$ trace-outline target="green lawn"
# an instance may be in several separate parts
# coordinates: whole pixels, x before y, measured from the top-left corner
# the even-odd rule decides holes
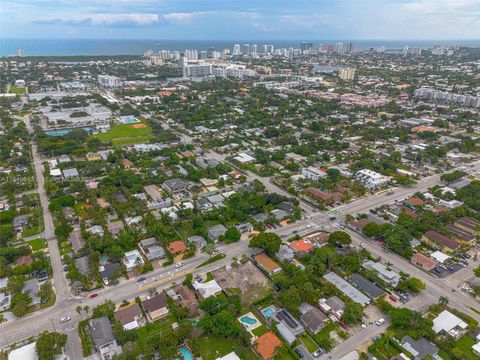
[[[332,349],[334,345],[332,340],[330,336],[330,333],[335,330],[338,329],[339,325],[333,321],[329,321],[322,330],[313,336],[314,339],[317,344],[321,347],[328,351]]]
[[[46,239],[42,238],[39,238],[29,241],[28,242],[32,249],[32,251],[37,251],[43,249],[47,247]]]
[[[255,336],[259,337],[264,334],[268,332],[270,330],[263,325],[261,325],[261,326],[251,331]]]
[[[467,335],[463,335],[456,343],[455,348],[459,349],[462,353],[463,354],[462,359],[465,360],[474,360],[478,359],[478,355],[477,357],[473,352],[472,347],[475,343],[475,340],[471,337]]]
[[[222,259],[225,258],[225,254],[221,253],[220,253],[216,255],[207,260],[196,267],[197,268],[199,268],[210,264],[214,262]]]
[[[375,342],[369,346],[368,351],[378,359],[381,360],[387,360],[392,358],[401,353],[404,350],[392,339],[385,336]]]
[[[152,130],[149,126],[142,128],[136,128],[132,126],[136,124],[125,124],[112,127],[109,131],[95,135],[93,136],[100,140],[105,142],[112,141],[112,145],[118,146],[141,142],[148,142],[151,140]]]
[[[311,353],[317,350],[318,348],[318,347],[310,337],[305,334],[299,337],[299,338],[303,343],[309,352]]]
[[[21,95],[25,94],[26,90],[25,88],[21,87],[10,87],[9,89],[9,93],[12,94],[16,94]]]
[[[251,349],[245,347],[236,339],[226,338],[211,336],[201,336],[195,340],[199,353],[203,360],[214,360],[218,358],[226,355],[233,351],[235,351],[239,357],[243,360],[256,360],[257,358]]]
[[[138,337],[136,342],[140,349],[144,350],[147,346],[146,342],[150,335],[159,331],[164,331],[171,328],[172,323],[176,320],[171,316],[166,317],[152,323],[148,323],[148,324],[136,330]]]

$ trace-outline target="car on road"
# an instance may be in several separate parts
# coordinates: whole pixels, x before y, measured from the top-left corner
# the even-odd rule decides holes
[[[98,297],[98,293],[93,293],[95,294],[91,294],[90,297],[90,298],[94,298]]]
[[[145,277],[141,277],[137,279],[137,282],[142,282],[146,280],[146,278]]]
[[[380,326],[384,324],[385,323],[385,319],[383,318],[378,319],[375,323],[377,326]]]
[[[178,268],[176,269],[183,267],[184,265],[184,263],[180,262],[181,263],[177,263],[175,266],[175,268]]]
[[[299,231],[295,230],[291,233],[294,234],[299,233],[297,232]]]
[[[64,316],[66,317],[62,317],[60,320],[60,323],[64,323],[69,321],[72,319],[68,316]]]
[[[372,338],[372,342],[375,342],[381,338],[381,335],[377,335]]]

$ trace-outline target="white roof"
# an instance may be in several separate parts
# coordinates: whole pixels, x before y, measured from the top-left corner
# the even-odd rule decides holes
[[[450,258],[450,256],[440,251],[436,251],[430,255],[433,259],[443,264],[444,262]]]
[[[476,353],[480,353],[480,342],[476,343],[476,344],[472,346],[472,351],[473,349]]]
[[[217,358],[216,360],[241,360],[235,352],[232,352],[222,357]]]
[[[249,162],[256,160],[253,157],[245,153],[239,153],[234,159],[242,163],[246,163]]]
[[[125,257],[124,264],[126,265],[127,269],[131,269],[139,264],[143,265],[144,261],[138,250],[133,250],[125,253]]]
[[[222,291],[222,289],[218,283],[214,280],[210,280],[212,281],[204,282],[206,283],[193,282],[193,286],[200,294],[204,299],[213,296]]]
[[[11,351],[8,355],[8,360],[38,360],[38,356],[35,348],[36,342],[34,342],[16,349]]]
[[[52,168],[54,169],[50,169],[50,175],[53,176],[62,176],[62,174],[61,170],[57,168]]]
[[[443,331],[447,333],[459,326],[461,329],[465,329],[469,326],[458,317],[446,310],[445,310],[437,316],[433,321],[433,328],[434,332],[438,334]]]

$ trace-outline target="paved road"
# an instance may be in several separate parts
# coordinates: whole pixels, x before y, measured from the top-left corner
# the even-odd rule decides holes
[[[56,236],[55,237],[52,215],[48,208],[49,200],[46,193],[42,161],[37,149],[37,144],[31,141],[32,156],[32,160],[35,172],[38,193],[43,212],[43,217],[45,229],[42,235],[47,239],[49,255],[53,273],[53,284],[56,295],[56,302],[52,310],[61,309],[69,304],[72,299],[72,295],[70,291],[68,282],[63,271],[63,266]],[[75,359],[81,352],[81,346],[79,338],[77,334],[70,331],[68,333],[68,342],[66,350],[71,359]],[[28,115],[23,118],[30,136],[34,135],[34,131],[31,125],[29,116]],[[30,323],[25,324],[25,329],[30,329]]]

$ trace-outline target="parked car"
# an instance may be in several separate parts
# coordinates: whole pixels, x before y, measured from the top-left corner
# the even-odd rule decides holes
[[[64,323],[69,321],[72,319],[68,316],[64,316],[66,317],[62,317],[60,320],[60,323]]]
[[[145,277],[141,277],[137,279],[137,282],[142,282],[146,280],[146,278]]]
[[[378,319],[375,323],[377,326],[380,326],[384,324],[385,323],[385,319],[383,318]]]
[[[98,293],[93,293],[95,294],[91,294],[90,297],[90,298],[94,298],[98,297]]]

